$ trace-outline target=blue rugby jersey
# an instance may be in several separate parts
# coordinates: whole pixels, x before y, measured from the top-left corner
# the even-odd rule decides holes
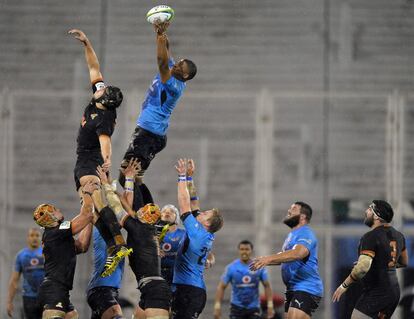
[[[93,244],[94,264],[92,276],[89,282],[87,290],[89,291],[94,288],[103,286],[112,287],[118,289],[121,287],[123,273],[125,261],[124,259],[120,262],[114,272],[110,276],[106,277],[100,277],[104,267],[107,256],[107,248],[106,244],[104,240],[97,229],[94,225],[93,230]]]
[[[174,270],[173,284],[180,284],[193,286],[206,289],[203,276],[207,257],[208,254],[211,250],[215,236],[204,228],[202,224],[198,222],[195,216],[197,213],[193,214],[189,213],[181,217],[186,231],[186,235],[179,248],[176,259]]]
[[[249,266],[250,262],[244,264],[239,258],[227,266],[226,269],[221,278],[222,282],[226,284],[231,283],[232,287],[231,299],[231,303],[239,307],[246,309],[250,309],[259,308],[259,283],[268,280],[268,274],[266,268],[264,268],[254,271],[249,270]]]
[[[282,278],[288,291],[303,291],[318,296],[323,296],[323,284],[318,271],[318,241],[313,231],[307,224],[290,232],[283,245],[283,251],[292,250],[295,245],[298,244],[302,245],[308,249],[309,254],[305,259],[286,263],[283,263],[281,268],[282,272]]]
[[[147,91],[145,99],[143,103],[141,112],[137,119],[136,124],[140,127],[155,134],[163,136],[167,133],[170,118],[173,111],[186,86],[185,82],[179,80],[172,76],[164,83],[162,83],[159,73],[154,78],[151,85]],[[169,63],[169,67],[174,66],[174,60],[170,59]]]
[[[22,295],[26,297],[37,297],[38,289],[44,278],[45,273],[44,268],[44,258],[42,254],[42,249],[40,246],[39,248],[32,250],[28,248],[25,248],[18,252],[16,256],[15,263],[15,271],[23,275]]]

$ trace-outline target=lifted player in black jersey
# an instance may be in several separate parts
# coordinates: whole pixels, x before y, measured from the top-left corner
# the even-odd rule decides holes
[[[42,239],[43,251],[45,262],[44,266],[45,272],[45,277],[39,289],[38,300],[43,309],[43,319],[55,319],[62,318],[71,319],[78,318],[77,313],[70,301],[69,291],[72,289],[74,275],[76,264],[76,255],[87,251],[89,246],[92,228],[93,209],[92,192],[96,190],[97,186],[89,182],[81,190],[83,203],[80,211],[78,215],[70,221],[64,221],[64,217],[60,211],[50,204],[41,204],[35,209],[33,217],[36,222],[39,226],[44,227],[44,231]],[[78,239],[72,237],[80,232]]]
[[[99,61],[89,40],[81,30],[74,29],[68,32],[76,37],[85,46],[85,55],[93,91],[93,97],[91,101],[85,109],[82,119],[78,134],[77,143],[77,161],[74,171],[74,175],[77,189],[89,181],[100,184],[100,180],[96,175],[96,168],[101,165],[107,172],[111,165],[111,135],[113,134],[116,121],[116,110],[120,105],[123,99],[123,96],[119,88],[105,85],[100,69]],[[100,216],[103,223],[96,225],[104,239],[108,248],[108,258],[102,276],[109,276],[115,269],[120,260],[131,252],[124,247],[125,242],[121,234],[119,225],[113,213],[109,207],[105,207],[100,212]],[[94,196],[100,198],[98,190]],[[107,231],[103,230],[102,227],[107,227]]]
[[[394,213],[390,204],[382,200],[374,200],[365,212],[365,218],[364,223],[372,229],[361,238],[359,248],[359,258],[351,273],[337,289],[332,298],[334,302],[339,300],[341,296],[354,281],[362,280],[364,287],[363,293],[358,300],[352,315],[352,319],[358,319],[379,318],[383,319],[391,317],[398,304],[400,296],[400,289],[396,273],[396,268],[402,267],[406,267],[408,263],[408,258],[404,236],[389,224],[392,220]]]
[[[105,172],[98,166],[98,171],[104,191],[103,197],[108,203],[115,213],[120,223],[128,233],[127,241],[128,247],[132,247],[133,251],[129,258],[130,265],[135,275],[141,295],[139,306],[144,310],[147,319],[169,319],[169,313],[171,294],[169,286],[161,276],[161,272],[158,241],[154,224],[160,219],[160,211],[157,205],[153,204],[153,200],[150,192],[146,186],[142,184],[136,189],[134,189],[134,178],[140,169],[138,162],[131,160],[124,172],[126,178],[125,183],[125,192],[119,197],[114,191],[109,183]],[[132,202],[138,203],[140,197],[140,204],[137,211],[132,209]],[[101,209],[99,201],[94,203],[97,209]],[[134,197],[134,192],[139,194]]]

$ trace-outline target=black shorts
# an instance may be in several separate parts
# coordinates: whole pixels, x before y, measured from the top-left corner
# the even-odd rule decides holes
[[[119,300],[118,298],[119,294],[118,289],[112,287],[108,287],[97,287],[92,289],[88,291],[87,296],[87,301],[92,311],[91,319],[100,319],[105,311],[111,307],[115,305],[119,305]]]
[[[309,293],[301,291],[288,291],[284,294],[286,295],[285,306],[285,313],[287,313],[290,307],[296,308],[304,312],[310,316],[312,316],[312,314],[318,307],[321,297],[313,295]]]
[[[144,310],[148,308],[152,308],[163,309],[169,311],[171,302],[171,293],[170,288],[167,283],[163,280],[152,280],[143,286],[140,290],[141,294],[141,298],[139,304],[140,307]]]
[[[375,318],[379,318],[379,314],[386,315],[380,318],[391,318],[391,317],[399,303],[400,293],[399,285],[395,285],[390,287],[386,287],[364,290],[361,296],[358,300],[356,304],[355,309],[370,317]]]
[[[81,177],[89,175],[93,175],[97,176],[96,170],[98,166],[101,166],[104,162],[101,155],[98,153],[89,153],[91,154],[86,154],[78,155],[77,161],[74,170],[74,177],[76,186],[76,190],[77,190],[81,187],[80,181]]]
[[[230,311],[230,319],[260,319],[261,317],[259,308],[248,309],[237,306],[233,304],[231,304]]]
[[[172,319],[194,319],[199,317],[203,310],[205,306],[206,302],[206,291],[198,287],[186,285],[175,285],[175,291],[173,292],[172,307]]]
[[[23,296],[23,306],[25,317],[27,319],[38,319],[42,318],[42,315],[43,309],[38,302],[38,299],[35,297],[29,297]]]
[[[128,161],[132,158],[138,158],[141,164],[141,168],[145,170],[149,167],[150,163],[157,153],[158,153],[166,147],[167,141],[167,137],[158,135],[150,132],[137,126],[132,136],[127,150],[124,156],[124,162],[120,165],[125,166]]]
[[[38,299],[39,305],[45,310],[58,310],[63,311],[66,313],[74,310],[74,306],[71,304],[70,300],[69,289],[63,285],[54,281],[48,280],[44,280],[39,288]]]

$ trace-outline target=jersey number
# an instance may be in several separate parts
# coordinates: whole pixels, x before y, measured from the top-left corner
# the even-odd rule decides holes
[[[201,253],[202,253],[198,259],[198,263],[199,265],[203,265],[203,260],[206,256],[208,251],[208,248],[207,247],[203,247],[201,251]]]
[[[390,268],[394,268],[396,266],[397,260],[397,242],[395,240],[391,240],[393,241],[390,241],[390,245],[391,249],[390,256],[391,260],[388,264],[389,269]]]

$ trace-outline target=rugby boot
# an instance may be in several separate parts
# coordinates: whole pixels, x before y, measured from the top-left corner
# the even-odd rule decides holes
[[[133,249],[122,245],[117,245],[114,249],[108,256],[105,263],[104,268],[101,274],[101,277],[106,277],[111,275],[115,270],[118,265],[121,261],[123,259],[132,253]]]

